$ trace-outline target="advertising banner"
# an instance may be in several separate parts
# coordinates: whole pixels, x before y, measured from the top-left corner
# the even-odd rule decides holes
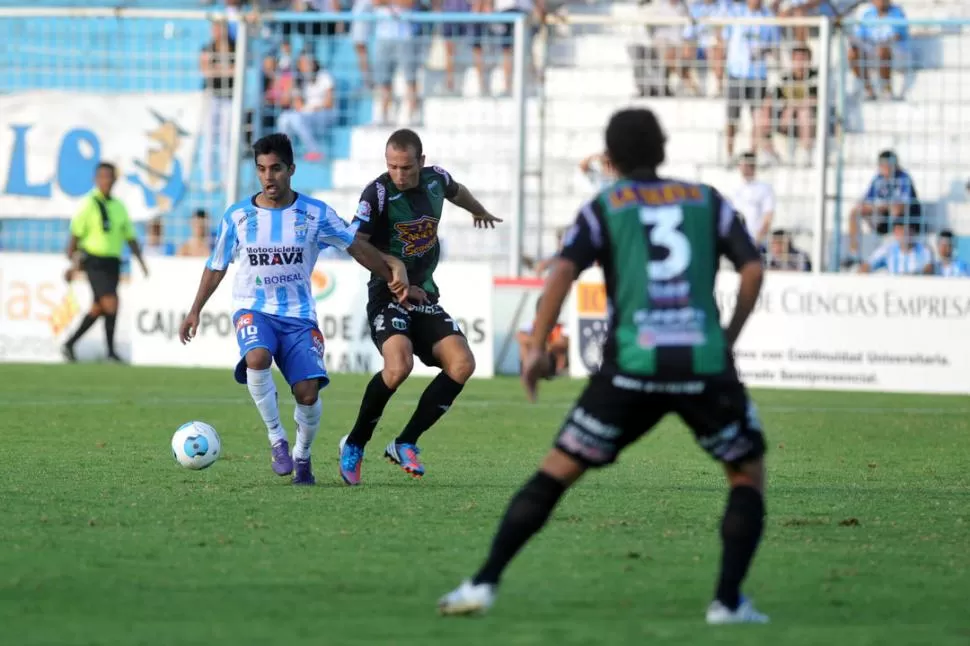
[[[61,345],[71,335],[92,303],[92,293],[85,277],[81,274],[69,284],[65,281],[65,272],[69,265],[66,258],[49,254],[0,253],[0,362],[49,363],[62,362]],[[119,287],[120,306],[115,333],[116,351],[124,360],[131,357],[131,311],[128,300],[129,286],[123,282]],[[106,350],[103,323],[100,319],[75,346],[75,354],[80,361],[93,361],[106,357]]]
[[[141,365],[232,367],[238,361],[239,352],[232,320],[232,267],[221,285],[204,310],[196,338],[184,347],[178,340],[178,328],[193,300],[205,263],[204,259],[152,258],[151,276],[139,289],[133,305],[134,362]],[[318,322],[324,337],[326,365],[329,373],[374,373],[382,367],[380,355],[371,340],[366,313],[368,272],[355,263],[346,261],[323,261],[318,263],[312,277]],[[494,372],[491,305],[491,272],[487,266],[473,263],[442,263],[435,275],[442,294],[441,304],[454,319],[454,324],[466,334],[477,362],[476,376],[492,376]],[[414,374],[432,375],[438,373],[415,360]]]
[[[734,350],[738,368],[745,382],[754,387],[929,393],[970,393],[970,291],[970,281],[929,277],[904,277],[872,275],[816,275],[768,271],[760,299]],[[605,335],[607,303],[599,269],[585,271],[575,286],[572,325],[578,342],[571,345],[571,369],[573,376],[585,376],[599,365]],[[725,324],[733,312],[738,279],[735,273],[720,273],[716,286],[716,295]]]
[[[102,160],[118,166],[119,176],[113,192],[126,206],[133,220],[140,221],[171,210],[187,195],[192,161],[204,111],[203,92],[126,94],[105,94],[51,90],[37,90],[0,95],[0,113],[4,117],[0,129],[0,174],[5,180],[0,187],[0,217],[33,218],[63,218],[73,216],[78,207],[78,199],[92,189],[96,166]]]

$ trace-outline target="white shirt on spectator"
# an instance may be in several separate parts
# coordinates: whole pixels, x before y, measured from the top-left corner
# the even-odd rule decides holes
[[[408,40],[413,38],[414,34],[414,27],[415,23],[402,19],[403,14],[407,13],[396,7],[382,6],[374,7],[373,13],[382,17],[377,22],[375,28],[375,37],[379,40]]]
[[[756,237],[761,233],[761,229],[768,214],[773,214],[776,208],[776,197],[773,188],[765,182],[755,179],[744,183],[737,189],[732,197],[732,201],[736,209],[742,214],[749,233],[756,242],[760,242]]]
[[[689,18],[689,12],[686,6],[677,0],[661,0],[650,9],[649,16],[660,18]],[[683,42],[685,25],[666,25],[653,28],[651,32],[651,42],[657,44],[674,44]]]
[[[327,109],[325,105],[327,96],[334,86],[334,82],[330,74],[326,71],[320,70],[316,75],[312,83],[308,84],[304,91],[304,106],[302,112],[314,112]]]
[[[533,12],[534,4],[532,0],[494,0],[494,12],[515,11],[519,11],[529,13]]]

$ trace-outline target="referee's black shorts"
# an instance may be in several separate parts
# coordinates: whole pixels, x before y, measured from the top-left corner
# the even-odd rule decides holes
[[[120,277],[120,271],[121,263],[119,258],[113,257],[103,257],[87,255],[82,262],[82,267],[88,278],[96,301],[103,297],[116,295]]]

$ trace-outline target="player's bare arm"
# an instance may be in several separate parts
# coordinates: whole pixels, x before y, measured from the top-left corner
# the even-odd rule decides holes
[[[347,248],[347,252],[360,264],[386,281],[390,290],[401,303],[406,303],[408,298],[408,290],[409,286],[406,271],[402,272],[403,264],[400,260],[384,255],[366,239],[363,234],[358,234],[351,245]],[[395,266],[400,263],[400,267]]]
[[[536,400],[538,382],[542,375],[546,350],[546,341],[559,319],[562,307],[573,283],[579,272],[577,265],[573,261],[563,258],[557,258],[554,262],[551,273],[547,279],[542,295],[522,372],[522,380],[530,400]]]
[[[458,184],[457,194],[448,201],[467,211],[472,215],[474,222],[476,228],[494,228],[494,223],[504,221],[490,214],[471,192],[462,184]]]
[[[203,272],[199,287],[191,309],[180,325],[179,336],[180,340],[183,345],[187,343],[195,336],[201,312],[207,302],[215,292],[228,271],[224,270],[214,270],[206,267]]]
[[[733,347],[744,325],[753,311],[759,297],[763,281],[764,271],[762,263],[758,261],[751,261],[742,266],[739,271],[740,281],[735,308],[730,322],[725,331],[726,340],[729,347]]]

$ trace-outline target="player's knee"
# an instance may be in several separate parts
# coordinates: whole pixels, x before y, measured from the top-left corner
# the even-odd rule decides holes
[[[389,362],[385,361],[385,366],[382,373],[385,384],[391,389],[396,389],[401,386],[410,374],[413,368],[413,357],[401,357]]]
[[[463,384],[467,382],[474,373],[476,366],[474,355],[470,352],[466,352],[448,364],[445,369],[446,374],[453,380],[458,383]]]
[[[316,403],[319,393],[316,380],[301,382],[295,385],[293,391],[294,398],[297,404],[304,406],[311,406]]]
[[[255,348],[255,349],[248,351],[245,356],[246,367],[253,370],[264,370],[270,368],[272,359],[270,353],[264,348]]]
[[[102,313],[109,316],[117,314],[118,302],[116,296],[105,296],[100,299],[99,304]]]

